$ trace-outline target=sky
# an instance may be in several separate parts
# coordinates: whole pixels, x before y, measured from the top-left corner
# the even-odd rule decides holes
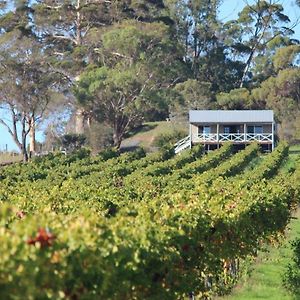
[[[249,4],[253,3],[253,0],[224,0],[220,8],[220,12],[219,17],[221,21],[225,22],[236,18],[238,14],[247,3]],[[300,40],[300,8],[295,5],[295,0],[274,0],[274,2],[278,2],[283,5],[285,14],[288,15],[291,20],[291,25],[299,21],[299,23],[294,29],[295,33],[294,38]],[[0,125],[0,151],[6,150],[6,147],[10,151],[16,151],[17,147],[13,141],[7,130],[4,126]],[[37,141],[43,141],[43,136],[42,132],[37,132]],[[0,117],[3,117],[3,113],[0,112]]]
[[[223,22],[231,20],[236,18],[238,14],[243,8],[246,4],[252,5],[255,2],[252,0],[223,0],[223,3],[220,8],[220,18]],[[281,4],[284,8],[284,13],[289,16],[290,19],[292,24],[297,22],[296,21],[300,21],[300,7],[295,4],[296,0],[273,0],[273,2]],[[300,24],[299,24],[294,28],[295,34],[294,38],[295,37],[296,39],[300,39]]]

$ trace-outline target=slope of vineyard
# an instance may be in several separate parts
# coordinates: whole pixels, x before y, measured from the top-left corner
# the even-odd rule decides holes
[[[141,151],[119,155],[112,153],[93,158],[84,153],[71,156],[50,156],[25,165],[18,164],[2,168],[0,174],[0,299],[183,299],[191,293],[204,298],[227,289],[238,276],[238,261],[250,255],[255,255],[263,240],[271,240],[284,230],[290,219],[292,207],[300,198],[300,169],[290,171],[289,176],[279,171],[288,155],[288,146],[282,143],[271,153],[262,157],[255,168],[246,168],[259,154],[259,145],[253,144],[235,155],[229,144],[204,156],[201,145],[176,156],[169,150],[149,155]]]
[[[220,300],[257,300],[261,299],[270,300],[294,300],[298,298],[293,295],[291,288],[285,289],[283,283],[284,274],[288,264],[292,262],[293,253],[291,243],[299,236],[300,228],[300,224],[299,220],[300,212],[298,209],[295,215],[293,213],[293,218],[289,224],[286,236],[274,245],[266,245],[266,248],[259,252],[257,257],[253,263],[251,260],[251,271],[245,272],[237,285],[229,295],[214,298]]]

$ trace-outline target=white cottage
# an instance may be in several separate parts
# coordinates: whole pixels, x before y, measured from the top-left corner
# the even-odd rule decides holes
[[[175,146],[175,152],[177,153],[198,143],[203,144],[207,150],[218,148],[223,142],[231,142],[241,148],[252,142],[257,142],[262,145],[262,149],[270,151],[274,149],[274,134],[275,130],[274,115],[273,110],[191,110],[189,113],[189,122],[190,126],[189,135],[184,139],[178,142]]]

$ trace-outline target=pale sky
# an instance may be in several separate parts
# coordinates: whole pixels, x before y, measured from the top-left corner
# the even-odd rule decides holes
[[[223,0],[223,3],[220,8],[220,18],[223,22],[228,21],[234,19],[238,16],[238,14],[243,8],[246,4],[250,4],[250,5],[255,2],[252,0]],[[294,38],[295,37],[296,39],[300,39],[300,7],[295,4],[295,0],[273,0],[273,2],[280,3],[284,8],[284,13],[289,16],[290,19],[292,24],[298,23],[298,25],[294,28],[295,34]]]
[[[248,3],[250,4],[253,3],[253,0],[225,0],[220,8],[220,18],[223,22],[228,21],[237,17],[239,11],[241,11],[244,6]],[[295,5],[295,0],[280,0],[275,2],[278,2],[282,4],[285,10],[284,12],[288,15],[291,20],[292,25],[293,24],[300,20],[300,8]],[[8,146],[8,150],[18,150],[15,144],[5,128],[0,124],[0,151],[5,150],[7,144]],[[300,40],[300,23],[294,29],[295,33],[294,38]],[[37,133],[37,140],[42,141],[43,137],[41,133]]]

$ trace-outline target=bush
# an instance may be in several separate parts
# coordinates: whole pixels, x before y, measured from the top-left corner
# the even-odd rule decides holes
[[[74,160],[81,160],[90,156],[91,155],[91,151],[89,149],[85,148],[82,148],[77,150],[72,153],[72,157],[74,157]]]
[[[297,296],[300,296],[300,239],[298,238],[292,242],[293,252],[293,262],[288,265],[286,270],[284,274],[283,283],[284,281],[284,286],[291,292]]]
[[[170,133],[162,134],[156,137],[153,143],[154,145],[155,146],[161,148],[168,145],[172,145],[172,146],[179,140],[185,137],[186,136],[186,132],[177,130],[175,131]]]
[[[106,149],[105,149],[100,152],[99,153],[98,155],[105,161],[111,158],[113,158],[119,156],[119,151],[115,148],[111,147]]]
[[[86,139],[86,138],[84,135],[80,134],[65,134],[61,139],[63,148],[64,147],[71,151],[80,149],[85,143]]]

